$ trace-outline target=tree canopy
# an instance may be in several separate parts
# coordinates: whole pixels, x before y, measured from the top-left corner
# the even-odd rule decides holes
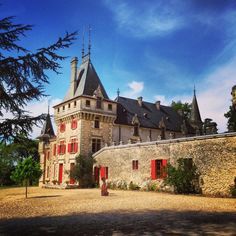
[[[23,160],[24,161],[19,162],[15,169],[12,173],[11,178],[15,181],[19,183],[24,182],[26,187],[26,191],[25,193],[27,199],[27,188],[30,180],[31,181],[38,180],[42,174],[42,170],[40,169],[40,165],[38,162],[34,161],[32,157],[29,157]]]
[[[172,101],[171,106],[175,111],[181,111],[184,118],[187,119],[190,117],[191,109],[191,104],[187,103],[183,103],[180,101],[174,102],[176,101]]]
[[[16,24],[13,21],[13,17],[7,17],[0,20],[0,140],[8,140],[12,137],[16,137],[20,133],[27,136],[31,132],[34,125],[38,125],[45,117],[45,115],[40,115],[35,117],[30,115],[25,109],[26,104],[34,99],[39,100],[44,96],[46,96],[44,89],[45,84],[49,83],[49,79],[46,73],[49,70],[59,74],[60,65],[59,62],[67,58],[58,54],[58,50],[69,47],[75,39],[77,32],[66,33],[64,37],[59,39],[50,46],[37,49],[36,52],[31,52],[30,50],[20,46],[19,41],[25,36],[28,31],[32,30],[32,25]],[[10,118],[6,118],[6,114],[10,114]]]
[[[223,115],[228,119],[227,123],[227,127],[229,132],[236,132],[236,109],[232,106],[230,106],[229,109],[229,111]]]

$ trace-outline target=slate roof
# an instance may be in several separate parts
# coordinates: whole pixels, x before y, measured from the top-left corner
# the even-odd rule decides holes
[[[50,114],[48,113],[46,117],[46,119],[42,129],[41,132],[40,136],[37,138],[50,138],[55,136],[55,135],[51,121]]]
[[[158,110],[155,104],[143,101],[142,102],[142,106],[140,106],[137,100],[119,96],[116,100],[118,102],[117,107],[117,118],[115,121],[116,124],[133,125],[132,122],[134,116],[136,113],[141,127],[150,128],[159,128],[159,122],[163,119],[167,130],[171,131],[180,132],[183,121],[182,117],[171,107],[167,106],[160,105],[160,110]]]
[[[83,61],[79,68],[77,72],[77,77],[75,91],[74,93],[70,93],[70,87],[63,101],[64,102],[73,98],[76,97],[83,95],[93,96],[94,91],[100,86],[102,94],[105,99],[109,99],[109,98],[98,76],[94,67],[91,62],[90,58],[88,56],[87,58],[83,58]],[[75,94],[72,96],[71,98],[71,94]]]
[[[195,90],[194,88],[194,94],[191,107],[190,119],[190,123],[197,124],[201,125],[203,122],[202,122],[200,113],[197,100]]]

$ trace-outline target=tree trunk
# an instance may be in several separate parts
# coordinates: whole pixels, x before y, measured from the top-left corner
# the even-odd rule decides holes
[[[26,186],[25,193],[25,198],[27,198],[27,194],[28,186],[28,180],[26,178],[25,185]]]

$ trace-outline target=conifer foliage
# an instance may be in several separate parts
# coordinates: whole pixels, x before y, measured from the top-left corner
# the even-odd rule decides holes
[[[20,46],[19,41],[25,36],[28,31],[32,30],[32,25],[16,24],[13,21],[13,17],[7,17],[0,20],[0,140],[6,140],[11,137],[15,137],[17,133],[27,134],[32,131],[32,127],[36,125],[46,117],[42,115],[35,117],[32,116],[24,109],[27,103],[33,100],[38,100],[45,96],[44,87],[49,81],[49,79],[46,73],[49,70],[59,74],[60,62],[66,58],[58,54],[58,50],[69,47],[75,39],[77,32],[68,33],[67,32],[63,38],[59,38],[56,42],[49,46],[40,48],[34,52]],[[6,118],[6,114],[10,114],[12,118]]]

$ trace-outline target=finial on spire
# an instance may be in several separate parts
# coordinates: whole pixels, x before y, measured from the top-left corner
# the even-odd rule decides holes
[[[120,91],[118,87],[117,92],[117,97],[119,97]]]
[[[196,96],[196,92],[195,83],[194,86],[194,96]]]
[[[88,49],[88,53],[90,57],[91,51],[91,28],[89,24],[89,36]]]
[[[84,56],[84,28],[83,30],[82,43],[82,59]]]
[[[48,115],[49,113],[50,103],[50,99],[48,99]]]

